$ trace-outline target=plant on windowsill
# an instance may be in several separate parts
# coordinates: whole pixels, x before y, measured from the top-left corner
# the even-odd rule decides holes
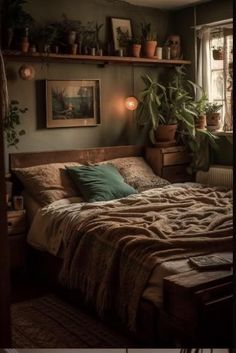
[[[213,131],[219,129],[220,121],[220,114],[219,110],[221,109],[223,105],[215,102],[209,102],[208,104],[207,102],[206,110],[207,126],[208,130]]]
[[[9,111],[7,115],[5,117],[3,122],[3,126],[4,132],[8,147],[13,146],[17,148],[17,144],[19,143],[19,138],[25,134],[25,130],[21,129],[20,131],[17,127],[20,125],[20,120],[22,115],[26,113],[28,110],[28,108],[20,108],[19,106],[19,102],[15,100],[11,100],[9,107]]]

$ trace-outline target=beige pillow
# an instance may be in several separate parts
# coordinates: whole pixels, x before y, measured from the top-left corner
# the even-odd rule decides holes
[[[113,165],[120,173],[123,177],[126,183],[130,185],[134,188],[140,192],[146,190],[153,188],[162,187],[171,184],[167,180],[160,177],[155,174],[151,168],[142,157],[126,157],[124,158],[119,158],[103,162],[101,163],[108,163]]]
[[[72,197],[78,195],[78,192],[73,183],[70,179],[65,168],[67,166],[79,166],[82,164],[71,162],[69,163],[55,163],[24,168],[15,168],[13,171],[22,183],[27,192],[33,197],[42,205],[46,205],[60,199]]]

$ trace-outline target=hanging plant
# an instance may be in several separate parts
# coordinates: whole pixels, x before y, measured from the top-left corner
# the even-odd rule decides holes
[[[224,52],[222,47],[214,48],[213,46],[213,52],[212,50],[213,54],[213,59],[216,60],[223,60],[224,56]]]
[[[8,148],[9,147],[14,145],[17,149],[17,145],[19,142],[20,135],[21,136],[25,134],[25,130],[21,129],[22,130],[18,130],[18,125],[20,125],[20,121],[21,115],[26,113],[28,110],[28,108],[20,108],[19,106],[19,102],[15,100],[11,100],[9,108],[9,111],[5,118],[3,124],[4,132],[6,139]]]

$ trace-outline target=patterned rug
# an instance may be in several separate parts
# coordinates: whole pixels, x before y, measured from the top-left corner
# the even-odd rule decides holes
[[[52,295],[48,295],[43,297],[38,298],[25,302],[17,303],[12,305],[12,342],[14,348],[96,348],[110,348],[137,347],[137,344],[129,338],[117,332],[113,329],[100,322],[98,319],[91,316]]]

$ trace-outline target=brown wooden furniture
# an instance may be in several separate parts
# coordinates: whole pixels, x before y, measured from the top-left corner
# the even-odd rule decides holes
[[[13,210],[8,210],[7,214],[8,228],[8,238],[10,249],[10,264],[12,270],[23,268],[25,266],[26,248],[26,240],[25,242],[26,232],[25,210],[21,210],[17,211]]]
[[[167,66],[186,65],[190,65],[192,61],[184,60],[168,60],[164,59],[160,60],[154,58],[148,59],[150,58],[123,57],[115,56],[103,56],[81,55],[62,54],[34,53],[35,54],[27,53],[23,53],[19,51],[7,51],[3,51],[4,57],[7,61],[14,61],[47,62],[77,63],[83,62],[81,63],[103,64],[132,64],[146,66]]]
[[[164,304],[161,312],[153,303],[141,299],[137,315],[138,321],[138,338],[155,347],[168,347],[189,346],[194,343],[194,347],[213,347],[217,341],[216,347],[229,347],[231,342],[231,324],[229,319],[232,311],[231,303],[232,289],[232,272],[222,275],[215,270],[213,277],[207,273],[198,274],[194,271],[171,276],[164,280]],[[56,162],[98,162],[120,157],[139,156],[144,156],[146,149],[142,146],[134,146],[120,146],[93,148],[81,150],[26,153],[16,153],[10,155],[10,168],[19,167],[25,167]],[[48,253],[32,250],[32,259],[37,275],[44,273],[51,283],[59,272],[63,259],[54,257]],[[150,153],[156,158],[156,149],[160,155],[162,170],[169,167],[183,166],[183,162],[188,163],[189,157],[182,146],[161,148],[152,148]],[[222,324],[227,331],[222,329],[224,336],[214,337],[214,328],[221,319]],[[73,297],[71,290],[67,295]]]
[[[227,270],[197,271],[193,270],[188,272],[169,276],[164,279],[163,304],[163,310],[161,314],[163,325],[161,329],[163,338],[167,333],[166,340],[176,342],[177,346],[184,343],[187,346],[193,346],[201,342],[203,346],[207,346],[224,347],[226,341],[231,347],[232,341],[232,329],[233,287],[233,270]]]
[[[172,182],[182,182],[189,181],[193,178],[187,173],[187,167],[191,159],[189,154],[184,146],[177,146],[163,147],[150,147],[146,148],[145,157],[147,161],[152,168],[155,173],[160,176]]]

